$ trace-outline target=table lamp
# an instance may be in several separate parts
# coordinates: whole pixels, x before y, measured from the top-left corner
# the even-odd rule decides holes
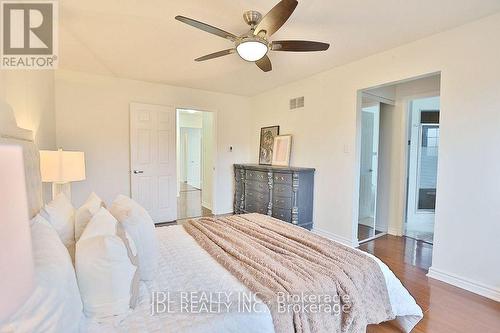
[[[22,148],[18,146],[0,144],[0,243],[2,247],[0,254],[0,322],[15,312],[30,296],[34,287],[34,268],[31,239],[29,224],[28,208],[23,160]]]
[[[40,151],[40,159],[42,182],[52,182],[52,197],[54,198],[61,192],[65,194],[70,201],[71,199],[71,191],[70,182],[85,180],[85,163],[84,152],[70,151],[64,151],[60,149],[56,151],[50,151],[44,150]]]

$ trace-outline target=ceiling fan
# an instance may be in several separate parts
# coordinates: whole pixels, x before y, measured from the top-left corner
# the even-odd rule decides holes
[[[246,11],[243,15],[244,20],[250,27],[249,31],[239,36],[199,21],[183,16],[175,16],[177,20],[207,32],[229,40],[234,43],[234,47],[206,55],[195,59],[195,61],[203,61],[220,57],[236,53],[243,59],[250,62],[254,62],[262,71],[267,72],[272,70],[271,61],[267,55],[268,51],[310,52],[313,51],[323,51],[328,49],[330,45],[326,43],[310,41],[294,40],[268,41],[268,38],[272,36],[286,22],[293,12],[298,4],[297,0],[282,0],[277,4],[264,16],[256,11]]]

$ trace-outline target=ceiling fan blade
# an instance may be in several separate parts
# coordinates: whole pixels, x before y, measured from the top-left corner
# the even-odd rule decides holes
[[[259,60],[258,59],[255,63],[262,71],[267,72],[271,71],[272,69],[272,65],[270,60],[268,56],[266,54],[264,57]]]
[[[193,19],[182,16],[176,16],[175,19],[179,21],[192,26],[199,29],[218,36],[233,41],[237,40],[237,36],[231,33],[227,32],[223,30],[207,24]]]
[[[295,9],[298,3],[297,0],[281,0],[278,4],[273,7],[261,20],[257,25],[254,31],[254,35],[258,35],[264,33],[268,37],[275,33],[288,19],[291,15]]]
[[[198,62],[212,59],[224,56],[235,53],[235,49],[228,49],[224,50],[213,53],[200,57],[194,60]]]
[[[324,51],[329,48],[330,44],[326,43],[310,41],[292,40],[284,40],[282,41],[273,41],[272,43],[271,50],[276,51],[304,52],[319,51]]]

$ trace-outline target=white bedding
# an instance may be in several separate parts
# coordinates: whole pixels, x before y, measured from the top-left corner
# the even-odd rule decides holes
[[[218,314],[208,313],[164,313],[151,316],[150,291],[179,291],[215,293],[226,292],[251,294],[249,290],[226,270],[198,245],[192,237],[185,232],[182,226],[175,226],[156,228],[159,243],[159,270],[157,278],[146,286],[142,286],[142,302],[124,318],[117,318],[113,321],[98,323],[88,319],[82,321],[81,328],[82,332],[222,332],[274,332],[271,315],[266,306],[256,313],[239,313],[235,312]],[[386,265],[373,256],[379,264],[385,277],[393,311],[404,332],[409,332],[423,316],[421,310],[412,297]]]

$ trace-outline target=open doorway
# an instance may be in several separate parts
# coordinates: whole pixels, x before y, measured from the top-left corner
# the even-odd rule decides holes
[[[177,220],[206,216],[212,216],[213,202],[213,146],[214,142],[213,131],[213,113],[188,109],[177,109],[177,180],[178,185],[177,208]]]
[[[359,173],[359,199],[358,216],[355,222],[359,242],[364,242],[388,233],[397,236],[405,236],[432,243],[433,239],[435,202],[437,187],[437,168],[439,137],[439,115],[440,73],[361,90],[358,109],[359,129],[358,133]]]
[[[407,198],[406,221],[404,231],[406,236],[431,243],[433,243],[434,220],[436,199],[437,181],[437,170],[439,147],[440,127],[439,129],[440,101],[439,95],[430,97],[420,98],[409,101],[408,107],[409,111],[409,133],[410,137],[409,141],[408,166],[408,185]]]

